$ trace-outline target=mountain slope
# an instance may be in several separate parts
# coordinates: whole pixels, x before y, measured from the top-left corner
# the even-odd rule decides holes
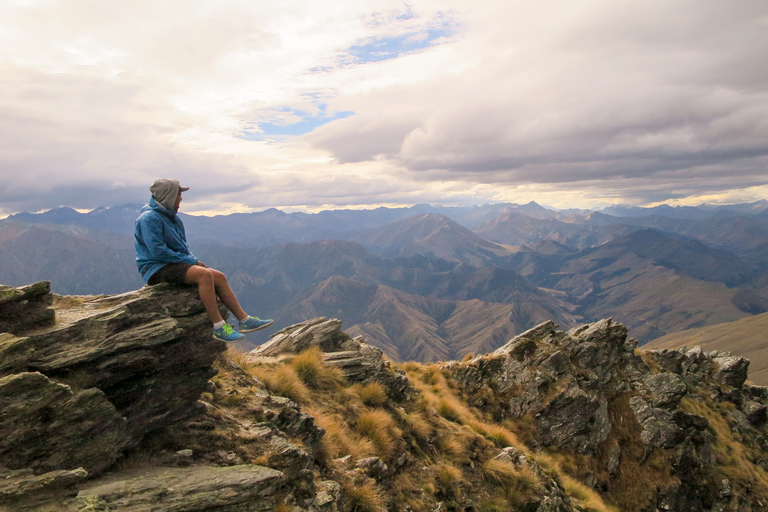
[[[577,312],[588,320],[609,315],[630,327],[630,335],[644,343],[669,332],[739,319],[748,315],[733,303],[739,290],[727,288],[714,280],[739,281],[748,275],[749,267],[732,255],[709,249],[698,242],[677,240],[655,230],[642,230],[595,248],[561,256],[534,259],[520,260],[520,264],[525,264],[527,277],[540,287],[558,290],[566,293],[569,301],[579,306]]]
[[[277,315],[276,320],[281,325],[316,316],[336,317],[342,320],[351,335],[362,335],[372,344],[382,348],[389,357],[395,360],[435,361],[459,359],[468,353],[483,353],[499,347],[515,334],[521,332],[542,321],[550,319],[568,326],[574,323],[572,317],[552,314],[535,302],[500,304],[473,299],[464,301],[439,299],[406,293],[386,286],[366,284],[339,276],[333,276],[300,294]]]
[[[734,356],[744,357],[750,360],[749,377],[752,382],[764,386],[768,385],[768,313],[763,313],[759,315],[743,318],[735,321],[673,333],[659,338],[647,344],[643,349],[656,350],[667,349],[676,350],[684,346],[690,348],[697,345],[706,351],[727,351],[732,352]]]
[[[372,252],[388,257],[423,255],[428,257],[463,262],[474,265],[484,265],[510,253],[498,244],[485,240],[447,217],[435,214],[425,214],[387,225],[379,229],[366,231],[354,237],[354,240],[360,243]]]

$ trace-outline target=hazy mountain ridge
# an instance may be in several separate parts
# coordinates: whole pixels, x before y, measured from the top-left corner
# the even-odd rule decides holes
[[[531,203],[448,208],[420,204],[410,208],[324,211],[316,214],[286,213],[272,208],[263,212],[212,217],[182,215],[193,251],[205,262],[226,272],[246,308],[258,315],[300,321],[290,312],[333,275],[376,287],[391,287],[394,293],[384,294],[394,312],[406,308],[396,292],[455,302],[476,300],[495,305],[523,304],[528,310],[545,311],[565,326],[610,315],[630,326],[630,334],[643,342],[673,331],[737,319],[768,310],[768,221],[760,211],[761,203],[723,207],[633,209],[633,218],[579,210],[560,212]],[[132,223],[141,205],[124,205],[85,213],[63,208],[40,214],[22,214],[0,221],[0,281],[16,284],[51,278],[60,293],[112,293],[134,289],[141,285],[133,259]],[[381,315],[360,315],[349,302],[338,315],[352,328],[358,319],[382,335],[371,337],[405,350],[408,336],[389,334]],[[430,334],[435,351],[431,358],[471,344],[455,338],[448,348],[437,346],[447,340],[443,334]],[[320,297],[334,304],[331,288],[307,303],[324,311]],[[421,316],[412,312],[404,317],[415,323]],[[658,215],[670,211],[677,212],[675,218]]]

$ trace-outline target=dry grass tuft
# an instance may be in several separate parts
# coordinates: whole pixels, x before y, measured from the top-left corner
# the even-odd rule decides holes
[[[453,400],[440,399],[436,409],[438,413],[441,416],[446,419],[457,423],[461,423],[462,421],[461,415],[458,408]]]
[[[382,386],[378,383],[373,382],[362,387],[359,392],[359,397],[362,401],[365,404],[372,407],[377,407],[381,406],[387,402],[387,396]]]
[[[375,448],[371,442],[352,430],[340,415],[328,413],[316,408],[306,408],[306,411],[314,417],[317,425],[325,429],[326,433],[321,439],[321,444],[327,456],[331,458],[337,458],[348,455],[352,455],[356,459],[363,458],[375,454]]]
[[[514,488],[520,478],[520,472],[512,462],[496,459],[492,459],[485,462],[482,469],[482,474],[483,478],[498,486]]]
[[[248,370],[265,384],[269,391],[280,396],[286,397],[301,404],[310,402],[310,391],[296,372],[291,366],[280,366],[276,367],[266,366],[253,366]]]
[[[459,496],[460,486],[463,479],[463,472],[458,468],[448,464],[442,464],[437,467],[437,471],[435,477],[435,482],[438,492],[444,496],[451,498]]]
[[[362,435],[369,439],[373,443],[377,453],[381,458],[386,459],[390,457],[394,450],[396,442],[402,438],[402,433],[397,427],[392,417],[385,411],[381,409],[376,409],[369,411],[364,411],[358,416],[355,428]]]
[[[343,484],[344,503],[343,508],[344,512],[384,512],[386,509],[386,502],[375,486],[372,480],[368,480],[362,485],[354,485],[350,483]]]
[[[446,435],[439,438],[438,443],[439,448],[442,453],[449,456],[454,459],[459,457],[465,454],[466,447],[462,441],[454,436],[450,435]]]
[[[302,381],[309,387],[314,389],[327,390],[336,389],[345,383],[345,379],[342,371],[338,368],[326,365],[324,362],[322,352],[319,347],[315,346],[303,351],[296,356],[291,360],[290,365]]]

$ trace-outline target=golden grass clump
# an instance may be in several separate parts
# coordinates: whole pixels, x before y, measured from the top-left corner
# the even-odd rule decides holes
[[[292,366],[280,366],[276,367],[266,366],[254,366],[249,369],[256,377],[262,381],[271,392],[280,396],[286,397],[298,403],[308,403],[310,399],[310,391],[296,372]]]
[[[389,458],[392,454],[394,450],[396,442],[402,438],[402,433],[397,427],[393,418],[385,411],[381,409],[374,409],[376,410],[364,411],[358,416],[355,428],[361,434],[370,440],[376,449],[377,454],[384,459]]]
[[[387,402],[387,396],[385,391],[379,383],[374,382],[362,387],[359,391],[359,397],[364,404],[373,407],[377,407],[381,406]]]
[[[303,351],[296,356],[291,360],[290,365],[305,385],[313,389],[328,390],[337,388],[345,383],[345,379],[342,371],[338,368],[324,364],[322,352],[318,346],[314,346]]]
[[[373,481],[369,480],[361,485],[355,485],[351,483],[345,483],[343,486],[343,508],[344,512],[384,512],[386,509],[386,503],[383,497],[377,489]]]
[[[448,464],[440,464],[437,468],[435,478],[435,482],[437,489],[443,496],[449,497],[456,497],[459,495],[460,485],[463,479],[463,472],[458,468]]]
[[[458,408],[453,400],[440,399],[436,409],[438,413],[441,416],[446,419],[457,423],[461,423],[462,418]]]
[[[375,448],[371,442],[349,428],[343,418],[337,415],[326,413],[314,408],[307,408],[307,412],[313,416],[317,425],[325,429],[326,433],[321,439],[321,444],[328,457],[333,458],[339,458],[347,455],[351,455],[356,459],[363,458],[375,454]]]
[[[514,487],[519,478],[519,471],[512,462],[498,459],[490,459],[483,464],[482,472],[483,478],[498,486],[509,487]]]
[[[446,435],[439,438],[438,442],[438,446],[441,452],[455,459],[456,458],[464,455],[466,447],[462,441],[456,437],[451,435]]]

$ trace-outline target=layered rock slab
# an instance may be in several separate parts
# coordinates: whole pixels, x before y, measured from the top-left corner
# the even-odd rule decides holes
[[[283,482],[283,474],[273,469],[254,465],[241,465],[225,467],[156,468],[142,470],[138,475],[116,475],[110,479],[82,489],[75,500],[65,511],[80,511],[89,506],[91,510],[118,510],[122,512],[146,512],[150,511],[179,512],[215,511],[224,512],[267,512],[275,509],[278,490]]]
[[[46,455],[39,453],[34,457],[40,469],[74,469],[81,466],[91,473],[98,473],[118,458],[124,449],[137,444],[148,433],[200,412],[197,400],[214,374],[212,364],[226,347],[225,343],[212,339],[210,323],[195,289],[159,285],[124,294],[95,299],[88,304],[94,313],[77,321],[60,324],[22,336],[0,333],[0,377],[8,377],[5,389],[18,389],[17,378],[33,384],[37,392],[33,400],[48,405],[38,408],[13,407],[16,417],[3,416],[8,424],[26,420],[29,432],[58,432],[46,445],[51,451]],[[93,456],[65,457],[68,441],[85,434],[104,441],[102,450],[85,450]],[[80,416],[85,420],[95,406],[112,433],[111,437],[98,433],[99,428],[86,421],[51,421],[52,417],[73,418]],[[30,467],[21,451],[5,450],[3,462],[8,467]]]

